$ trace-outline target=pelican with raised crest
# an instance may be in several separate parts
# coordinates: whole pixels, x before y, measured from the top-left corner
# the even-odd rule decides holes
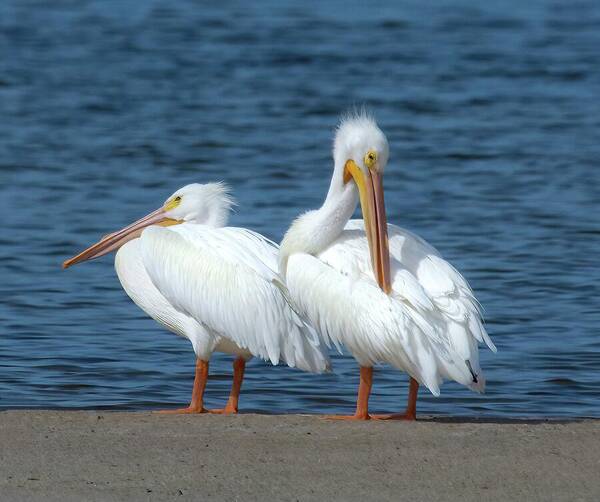
[[[280,362],[311,372],[322,372],[330,368],[327,353],[318,336],[290,306],[286,297],[287,291],[278,274],[278,246],[258,233],[242,228],[226,227],[232,201],[227,186],[221,183],[190,184],[178,190],[166,200],[162,207],[119,231],[109,234],[76,256],[64,262],[63,268],[116,251],[115,266],[121,285],[133,301],[150,316],[171,331],[190,340],[196,355],[196,367],[191,402],[187,408],[165,411],[169,413],[204,413],[203,395],[207,381],[210,355],[215,351],[234,355],[232,389],[225,408],[213,412],[236,413],[246,361],[255,355],[276,365]]]
[[[448,378],[479,392],[484,391],[485,379],[479,363],[478,342],[485,342],[493,352],[495,348],[484,328],[479,305],[465,279],[431,245],[409,231],[387,223],[384,201],[383,174],[388,161],[389,149],[387,139],[372,117],[365,113],[357,113],[343,119],[336,132],[333,151],[334,169],[328,193],[320,209],[307,212],[296,219],[285,235],[280,247],[280,269],[295,307],[317,329],[327,342],[348,349],[360,366],[360,380],[355,415],[330,417],[363,420],[371,418],[415,420],[418,385],[423,384],[436,396],[440,394],[440,383]],[[367,409],[373,376],[373,366],[378,363],[387,363],[411,376],[408,403],[405,414],[371,415]],[[350,220],[360,200],[363,220]]]

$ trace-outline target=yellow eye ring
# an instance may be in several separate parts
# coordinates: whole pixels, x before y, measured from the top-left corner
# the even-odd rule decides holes
[[[369,150],[366,154],[364,158],[364,163],[366,167],[371,168],[374,166],[377,161],[377,154],[378,153],[373,150]]]
[[[164,211],[169,211],[177,207],[180,203],[182,199],[182,197],[181,196],[177,196],[168,201],[164,206]]]

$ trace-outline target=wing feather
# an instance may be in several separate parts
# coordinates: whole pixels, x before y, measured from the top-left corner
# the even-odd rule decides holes
[[[398,305],[390,307],[383,296],[374,298],[377,284],[373,274],[363,220],[350,220],[337,240],[318,256],[318,260],[341,275],[347,283],[343,287],[348,291],[357,291],[365,285],[375,289],[360,290],[364,300],[371,295],[370,311],[384,305],[384,310],[369,317],[382,320],[372,331],[362,335],[370,345],[361,347],[360,351],[372,350],[379,357],[388,352],[387,362],[397,362],[410,373],[414,372],[434,393],[442,378],[452,378],[479,391],[483,390],[484,380],[479,364],[477,342],[483,342],[495,353],[496,348],[484,328],[480,307],[468,283],[454,267],[442,258],[437,250],[417,235],[394,225],[388,225],[392,281],[392,293],[388,299],[397,301]],[[325,330],[336,345],[342,342],[331,333],[339,331],[329,323]],[[384,320],[390,321],[387,311],[391,311],[397,328],[391,328]],[[329,288],[334,279],[332,275],[324,284]],[[380,340],[375,334],[377,330],[384,335]],[[326,271],[320,271],[320,277],[327,275]],[[387,349],[381,344],[382,340],[386,342]],[[312,284],[320,280],[315,277]],[[310,266],[307,261],[302,267]],[[301,293],[295,290],[293,296]]]
[[[278,286],[273,283],[277,278],[277,246],[257,234],[244,229],[226,228],[212,228],[200,225],[184,224],[168,228],[150,227],[144,231],[140,239],[143,263],[154,285],[174,307],[220,335],[233,341],[257,356],[276,364],[282,361],[291,366],[315,372],[328,370],[329,361],[324,347],[316,333],[292,309]]]

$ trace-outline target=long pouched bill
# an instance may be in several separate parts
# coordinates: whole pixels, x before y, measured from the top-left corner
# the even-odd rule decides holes
[[[383,183],[381,174],[369,168],[366,175],[353,160],[348,160],[345,165],[344,179],[345,183],[352,177],[358,187],[362,213],[368,241],[374,275],[380,288],[388,295],[391,291],[390,263],[386,213],[385,209]]]
[[[63,262],[63,270],[78,263],[100,257],[119,248],[127,242],[140,236],[143,230],[150,225],[155,225],[168,226],[180,223],[180,221],[165,217],[165,208],[161,208],[144,217],[118,231],[109,234],[105,236],[99,241],[75,256]]]

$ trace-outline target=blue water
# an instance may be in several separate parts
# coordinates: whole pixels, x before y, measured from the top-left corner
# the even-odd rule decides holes
[[[385,174],[389,220],[415,231],[435,245],[468,278],[486,311],[487,326],[499,349],[497,356],[482,348],[482,363],[488,377],[488,392],[481,397],[451,382],[443,387],[440,399],[421,391],[420,412],[444,415],[600,417],[600,216],[600,2],[556,2],[371,2],[369,7],[343,2],[220,2],[211,6],[188,1],[2,1],[0,14],[0,408],[67,408],[156,409],[188,402],[195,359],[189,343],[161,329],[130,302],[118,285],[111,257],[62,271],[61,262],[99,237],[156,208],[173,190],[190,182],[225,180],[233,186],[239,205],[231,224],[253,228],[278,241],[297,213],[318,206],[328,187],[332,130],[340,113],[352,105],[366,103],[373,109],[391,144],[391,163]],[[254,361],[248,367],[241,404],[243,409],[265,412],[349,412],[353,410],[358,370],[352,358],[336,356],[334,374],[315,376]],[[384,366],[376,371],[372,409],[395,411],[404,406],[408,378]],[[215,354],[207,394],[207,406],[222,405],[230,388],[230,359]]]

